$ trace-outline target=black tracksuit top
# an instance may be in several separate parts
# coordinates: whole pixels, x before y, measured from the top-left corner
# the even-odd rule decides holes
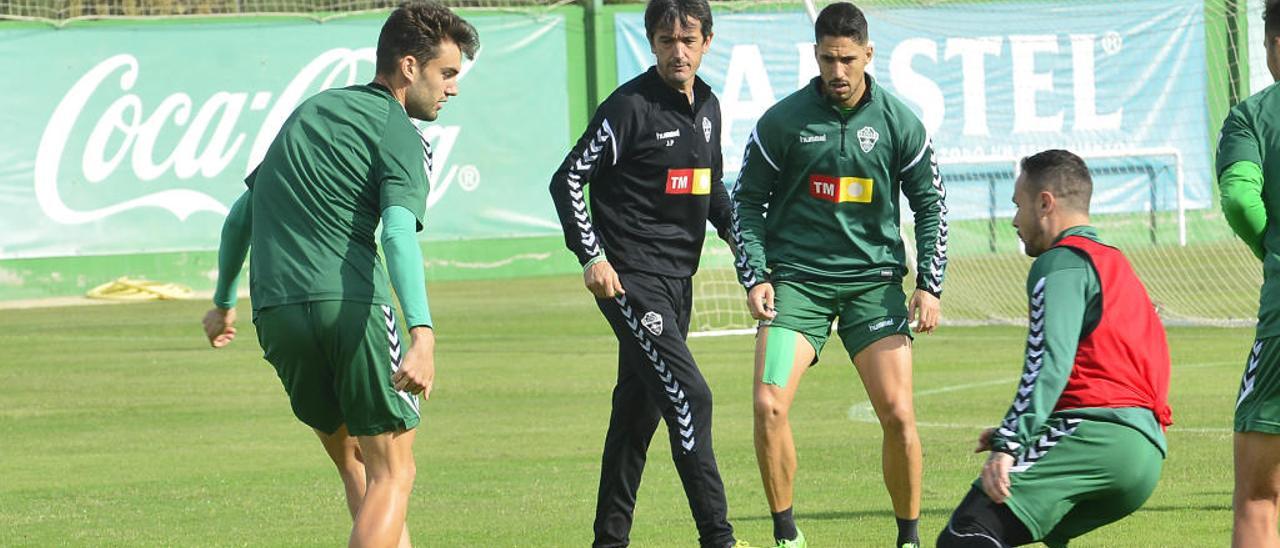
[[[639,272],[672,277],[691,277],[697,270],[708,219],[727,242],[731,232],[732,208],[722,180],[723,170],[720,143],[721,119],[718,100],[704,81],[695,77],[693,104],[684,94],[667,85],[652,66],[646,72],[620,86],[598,108],[587,129],[551,179],[550,189],[565,236],[566,245],[583,264],[602,254],[619,272]],[[584,189],[591,184],[589,211]]]

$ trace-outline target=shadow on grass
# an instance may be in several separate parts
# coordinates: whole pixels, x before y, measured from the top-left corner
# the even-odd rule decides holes
[[[1215,511],[1232,512],[1232,507],[1229,502],[1224,504],[1210,504],[1195,506],[1164,505],[1144,506],[1140,508],[1139,512],[1174,512],[1197,511]]]
[[[800,522],[812,520],[817,521],[835,521],[868,518],[881,518],[890,519],[893,511],[887,507],[883,510],[865,511],[829,511],[796,513],[796,520]],[[934,509],[922,509],[921,516],[945,518],[950,516],[952,509],[932,508]],[[773,521],[770,515],[747,515],[731,517],[732,521],[750,522],[755,521]]]

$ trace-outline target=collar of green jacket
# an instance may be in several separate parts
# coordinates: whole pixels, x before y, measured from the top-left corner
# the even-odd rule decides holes
[[[1077,225],[1063,230],[1054,240],[1053,245],[1057,245],[1062,240],[1069,236],[1081,236],[1096,241],[1101,241],[1096,228],[1089,225]]]

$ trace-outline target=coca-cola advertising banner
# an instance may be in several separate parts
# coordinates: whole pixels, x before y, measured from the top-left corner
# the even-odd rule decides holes
[[[301,101],[323,89],[367,82],[373,78],[376,41],[383,17],[358,17],[325,22],[281,20],[84,25],[60,30],[0,26],[0,95],[6,102],[0,113],[0,259],[13,258],[214,249],[229,205],[244,191],[243,178],[260,160],[282,124]],[[472,18],[483,44],[475,59],[465,64],[458,97],[451,99],[436,122],[421,126],[434,151],[425,240],[554,234],[558,226],[545,184],[570,144],[565,23],[561,16],[486,15]]]

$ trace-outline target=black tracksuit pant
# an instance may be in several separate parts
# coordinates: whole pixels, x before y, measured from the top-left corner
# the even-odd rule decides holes
[[[660,418],[666,421],[673,458],[697,526],[701,547],[723,547],[734,542],[733,531],[727,520],[727,503],[712,447],[712,395],[685,342],[689,327],[692,301],[692,280],[630,272],[618,274],[626,294],[613,299],[600,299],[596,302],[612,327],[619,342],[618,376],[612,399],[612,411],[604,448],[596,511],[594,547],[627,547],[636,498],[646,460],[646,454]]]

